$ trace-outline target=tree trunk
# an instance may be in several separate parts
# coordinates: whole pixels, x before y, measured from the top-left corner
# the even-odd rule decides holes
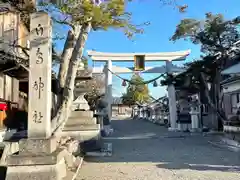
[[[61,88],[64,88],[66,80],[66,78],[68,70],[69,63],[74,47],[75,44],[78,36],[80,32],[81,27],[79,25],[74,32],[71,30],[68,31],[68,35],[66,40],[64,46],[63,52],[61,58],[62,61],[61,62],[59,71],[58,78],[59,79]]]
[[[58,78],[60,84],[60,88],[63,90],[65,85],[67,74],[69,66],[69,62],[74,48],[75,42],[76,44],[77,36],[79,35],[80,31],[80,26],[77,26],[75,32],[74,32],[71,30],[68,31],[68,35],[64,45],[63,54],[62,52],[60,67],[59,71]],[[63,100],[62,94],[61,92],[58,96],[58,108],[60,107]]]
[[[220,109],[217,109],[215,104],[212,100],[210,96],[209,89],[208,91],[208,86],[204,75],[201,71],[200,74],[201,80],[204,86],[205,92],[204,90],[205,94],[205,95],[207,99],[209,104],[214,111],[217,115],[222,121],[226,120],[226,116],[225,118],[220,111],[218,110]],[[218,103],[217,101],[216,103]]]
[[[217,120],[218,130],[222,129],[223,125],[223,121],[227,120],[226,119],[226,115],[225,115],[223,110],[222,107],[221,102],[222,104],[221,91],[221,84],[220,86],[221,78],[221,70],[219,69],[218,68],[216,73],[215,80],[215,90],[216,104],[215,102],[216,108],[220,114],[223,119],[219,118]]]
[[[75,38],[73,33],[70,29],[68,32],[68,35],[64,45],[63,53],[62,54],[60,67],[58,77],[60,83],[60,87],[63,88],[64,88],[65,83],[66,79],[67,72],[70,58],[72,51],[74,47],[74,42]]]
[[[73,99],[73,96],[74,84],[78,67],[82,57],[85,44],[88,37],[88,35],[91,29],[91,24],[89,23],[81,26],[80,32],[72,53],[69,63],[68,70],[66,77],[66,79],[63,94],[63,101],[59,110],[58,111],[57,115],[52,121],[52,129],[54,133],[61,131],[61,130],[65,124],[65,123],[68,118],[71,111],[71,107]]]

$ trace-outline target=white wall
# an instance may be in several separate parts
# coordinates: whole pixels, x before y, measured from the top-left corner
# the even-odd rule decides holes
[[[240,97],[239,98],[236,96],[240,96],[238,92],[239,92],[240,88],[240,80],[239,80],[228,84],[226,84],[223,86],[224,100],[224,108],[227,115],[230,114],[234,114],[236,113],[238,109],[238,105]]]

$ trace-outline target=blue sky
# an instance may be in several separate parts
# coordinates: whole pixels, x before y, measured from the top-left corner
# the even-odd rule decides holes
[[[93,49],[104,52],[165,52],[191,49],[191,53],[185,62],[188,62],[199,57],[200,53],[199,47],[189,42],[182,40],[174,43],[169,41],[169,39],[174,32],[177,24],[179,23],[181,19],[188,18],[192,18],[203,19],[206,12],[219,13],[223,13],[226,19],[230,19],[240,15],[240,1],[238,0],[175,0],[181,4],[188,4],[189,7],[186,13],[182,14],[175,10],[170,6],[163,6],[160,2],[160,0],[135,0],[134,2],[129,4],[127,8],[133,15],[133,22],[138,24],[144,22],[149,21],[151,24],[145,28],[145,33],[136,37],[134,42],[130,41],[123,33],[117,30],[99,31],[90,33],[85,49],[85,50],[89,50]],[[121,96],[122,92],[124,92],[124,87],[121,86],[121,81],[118,77],[113,77],[113,94],[116,96]],[[165,87],[154,87],[149,84],[150,93],[157,98],[166,94]],[[143,78],[147,80],[155,77],[159,74],[142,74]],[[57,47],[60,51],[64,45],[64,41],[57,41]],[[134,64],[118,63],[114,63],[114,65],[123,66],[130,66]],[[67,34],[67,28],[61,26],[61,34]],[[120,76],[131,79],[131,74],[125,74]],[[151,63],[146,66],[151,66],[154,64]],[[155,64],[156,65],[163,65],[161,63]],[[92,65],[91,60],[88,64]],[[95,64],[96,66],[100,64]]]

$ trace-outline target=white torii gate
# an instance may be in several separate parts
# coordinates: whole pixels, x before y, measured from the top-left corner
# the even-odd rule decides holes
[[[93,73],[105,73],[105,77],[106,79],[105,83],[106,93],[106,98],[108,102],[108,115],[111,119],[112,89],[112,75],[111,71],[118,74],[123,73],[131,73],[135,71],[129,68],[112,66],[112,61],[119,62],[129,62],[134,61],[134,56],[144,56],[146,61],[165,61],[167,66],[155,67],[147,67],[141,72],[146,73],[157,73],[161,74],[166,73],[170,74],[183,71],[183,68],[179,68],[175,66],[173,66],[172,61],[184,61],[191,51],[187,50],[185,51],[170,52],[152,53],[111,53],[92,51],[87,51],[89,57],[91,57],[92,61],[101,62],[106,62],[106,68],[100,67],[93,67]],[[177,128],[177,123],[176,125],[177,116],[176,99],[175,88],[172,84],[167,87],[168,93],[169,102],[170,122],[171,126],[168,130],[175,131]]]

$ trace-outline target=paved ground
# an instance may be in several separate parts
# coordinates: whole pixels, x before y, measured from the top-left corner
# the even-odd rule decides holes
[[[213,140],[213,137],[193,136],[180,136],[179,134],[167,132],[166,128],[143,121],[137,120],[114,120],[112,123],[115,131],[112,137],[107,140],[113,143],[113,157],[108,157],[94,158],[86,159],[78,175],[77,180],[240,180],[240,152],[233,152],[226,148],[220,148],[209,143],[209,140]]]

